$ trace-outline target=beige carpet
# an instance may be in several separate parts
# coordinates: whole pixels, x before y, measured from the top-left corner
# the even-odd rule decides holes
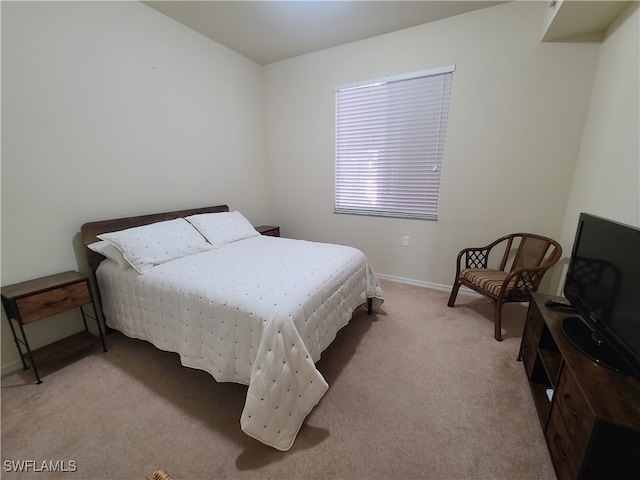
[[[177,356],[115,332],[107,337],[109,352],[94,351],[59,368],[42,369],[44,384],[34,385],[31,370],[2,378],[2,479],[142,479],[162,468],[177,480],[240,478],[341,479],[555,479],[522,365],[516,361],[526,310],[520,305],[507,305],[504,316],[503,343],[493,340],[492,309],[486,300],[460,295],[455,309],[446,307],[448,293],[382,281],[386,300],[380,311],[371,317],[359,310],[317,364],[331,388],[308,417],[291,451],[280,452],[265,446],[243,434],[238,424],[247,388],[237,384],[218,384],[207,373],[181,367]],[[20,460],[72,463],[76,472],[20,473],[7,470],[8,462]]]

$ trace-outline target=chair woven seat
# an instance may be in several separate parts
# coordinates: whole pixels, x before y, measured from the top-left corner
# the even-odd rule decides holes
[[[460,273],[461,278],[498,297],[504,281],[509,274],[506,272],[494,269],[463,269]],[[509,281],[507,288],[509,291],[513,290],[515,283],[515,277]]]
[[[550,238],[530,233],[514,233],[502,237],[488,245],[481,247],[464,248],[457,256],[456,275],[448,303],[453,308],[459,288],[463,285],[490,299],[494,304],[494,337],[501,342],[501,311],[503,303],[528,301],[532,292],[536,292],[544,275],[561,257],[562,249],[558,242]],[[504,246],[504,252],[498,268],[489,268],[490,253],[497,246]]]

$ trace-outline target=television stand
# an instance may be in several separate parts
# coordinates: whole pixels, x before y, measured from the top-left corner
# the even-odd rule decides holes
[[[636,479],[640,465],[640,379],[620,373],[594,362],[574,346],[563,333],[563,323],[568,313],[550,309],[544,302],[555,297],[534,292],[529,305],[519,356],[523,363],[541,425],[558,479]]]

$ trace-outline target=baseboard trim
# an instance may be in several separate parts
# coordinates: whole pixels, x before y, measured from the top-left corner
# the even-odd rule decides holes
[[[449,286],[418,280],[384,274],[376,273],[376,277],[382,280],[390,281],[391,282],[404,284],[426,288],[430,288],[438,290],[450,290],[451,287]]]
[[[406,278],[376,273],[376,277],[382,280],[426,288],[428,288],[441,291],[450,292],[453,286],[449,285],[446,285]],[[460,293],[471,296],[482,297],[481,295],[474,291],[463,286],[461,286]]]
[[[14,373],[15,372],[22,369],[23,368],[22,363],[19,359],[1,367],[0,374],[2,376],[3,376]]]

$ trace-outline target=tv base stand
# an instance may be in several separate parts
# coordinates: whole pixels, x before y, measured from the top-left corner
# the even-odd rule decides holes
[[[531,298],[519,354],[524,366],[555,471],[558,479],[636,479],[640,468],[640,380],[597,364],[582,353],[569,342],[562,330],[562,323],[566,317],[576,315],[551,309],[545,306],[545,302],[556,297],[535,293]]]

